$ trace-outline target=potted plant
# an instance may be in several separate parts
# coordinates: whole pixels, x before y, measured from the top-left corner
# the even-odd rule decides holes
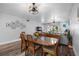
[[[36,32],[34,33],[35,39],[38,39],[40,36],[38,32]]]

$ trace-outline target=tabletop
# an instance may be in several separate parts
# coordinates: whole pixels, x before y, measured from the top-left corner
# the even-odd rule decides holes
[[[56,44],[58,41],[59,43],[60,37],[60,35],[47,34],[43,34],[45,35],[40,36],[40,38],[33,38],[29,40],[36,44],[47,46],[52,46]],[[46,38],[43,38],[43,41],[41,37],[44,37]]]
[[[52,40],[50,41],[38,39],[30,39],[30,41],[32,41],[34,43],[45,46],[51,46],[55,45],[58,41],[58,39],[56,39],[56,42],[54,39],[50,39]],[[53,42],[53,40],[54,40],[54,41]]]

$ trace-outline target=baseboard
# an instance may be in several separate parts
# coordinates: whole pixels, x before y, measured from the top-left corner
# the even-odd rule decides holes
[[[77,52],[74,46],[73,49],[73,50],[75,54],[75,56],[78,56]]]
[[[13,40],[4,42],[0,42],[0,45],[2,45],[14,42],[21,40],[19,39],[15,39],[17,40]]]

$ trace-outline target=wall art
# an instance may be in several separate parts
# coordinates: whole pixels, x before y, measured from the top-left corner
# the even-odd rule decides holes
[[[23,29],[27,26],[26,25],[17,20],[18,21],[12,21],[8,23],[6,23],[6,27],[10,27],[11,29],[15,29],[20,28],[18,29]]]

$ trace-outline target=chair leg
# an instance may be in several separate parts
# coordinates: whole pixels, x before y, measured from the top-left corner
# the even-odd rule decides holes
[[[35,51],[32,52],[34,57],[35,54]]]
[[[45,56],[45,52],[42,52],[42,56]]]
[[[25,50],[25,55],[26,57],[27,53]]]
[[[21,44],[21,53],[23,51],[22,46]]]
[[[59,50],[59,46],[56,50],[56,56],[58,56]]]
[[[57,56],[59,56],[60,51],[60,47],[58,46]]]
[[[21,40],[21,52],[24,50],[22,49],[23,47],[23,42]]]
[[[29,51],[27,48],[25,51],[25,55],[26,57]]]
[[[65,52],[66,57],[67,56],[69,52],[69,49],[67,45],[65,49],[67,52]]]
[[[44,56],[44,52],[42,47],[41,50],[41,56]]]

